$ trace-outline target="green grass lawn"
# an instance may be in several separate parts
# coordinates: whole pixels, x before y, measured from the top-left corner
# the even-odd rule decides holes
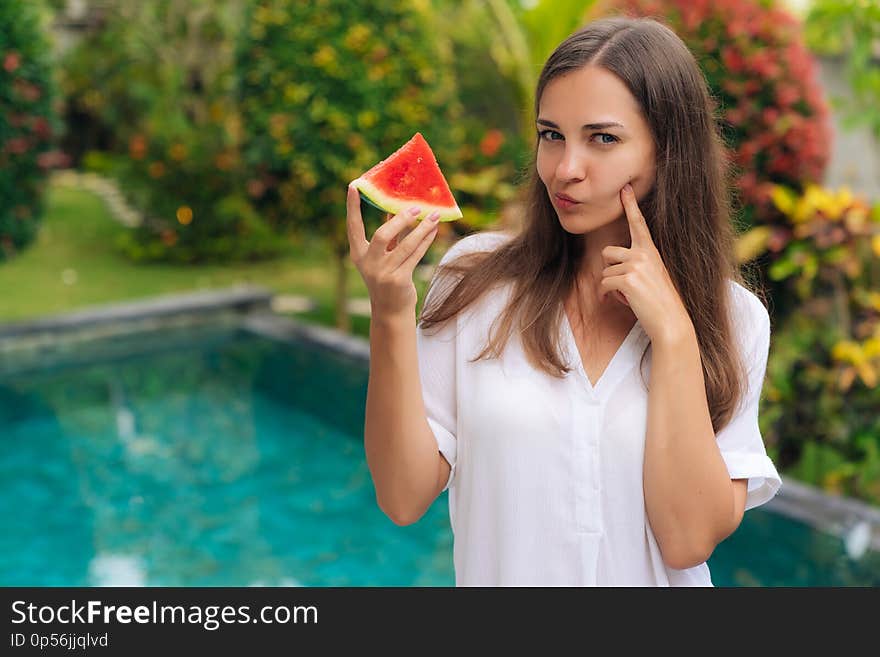
[[[114,250],[115,237],[128,229],[113,219],[101,199],[90,191],[55,183],[49,186],[47,212],[43,219],[38,239],[14,260],[0,264],[0,287],[3,291],[3,302],[0,306],[0,322],[22,320],[80,309],[84,307],[145,298],[178,292],[225,288],[238,284],[261,285],[277,293],[309,296],[319,305],[315,311],[294,315],[304,321],[330,326],[334,324],[334,300],[335,265],[327,244],[315,241],[292,247],[288,255],[272,262],[219,265],[135,264]],[[354,266],[348,263],[349,297],[368,297],[367,288]],[[353,333],[367,337],[369,328],[369,317],[352,316]],[[427,284],[416,280],[420,298]]]

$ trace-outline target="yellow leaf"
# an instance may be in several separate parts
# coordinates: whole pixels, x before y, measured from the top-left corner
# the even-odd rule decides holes
[[[359,128],[363,130],[373,127],[379,119],[379,116],[371,110],[364,110],[358,113],[356,120]]]
[[[838,384],[842,392],[846,392],[851,386],[854,380],[856,373],[855,367],[847,367],[841,372]]]
[[[739,263],[743,263],[748,262],[765,252],[767,248],[767,244],[772,232],[770,226],[756,226],[739,236],[735,247],[737,256]]]
[[[861,233],[867,225],[868,219],[867,209],[862,206],[852,206],[846,213],[845,218],[845,222],[849,231],[856,233]]]
[[[874,367],[868,363],[863,363],[856,366],[860,377],[867,387],[872,388],[876,387],[877,383],[877,373]]]
[[[355,52],[363,52],[368,42],[371,35],[370,27],[362,23],[358,23],[350,27],[344,39],[345,45],[351,50]]]
[[[842,479],[842,474],[838,471],[833,471],[826,474],[823,479],[823,488],[827,491],[833,493],[841,493],[840,486]]]
[[[848,186],[843,186],[835,194],[829,191],[820,187],[816,187],[812,197],[814,201],[816,209],[821,210],[827,219],[834,220],[838,220],[846,209],[852,205],[854,199],[851,191]]]
[[[877,257],[880,258],[880,234],[873,236],[871,242],[872,250]]]
[[[862,354],[858,344],[849,340],[844,340],[837,343],[832,347],[831,354],[834,360],[845,362],[856,362]]]
[[[794,210],[791,216],[793,222],[797,223],[801,223],[807,220],[819,210],[826,210],[830,201],[830,195],[819,186],[811,183],[807,185],[803,197],[798,201]]]
[[[775,185],[772,190],[771,197],[774,203],[779,210],[785,214],[790,216],[793,212],[795,208],[796,198],[795,193],[783,186],[779,185]]]

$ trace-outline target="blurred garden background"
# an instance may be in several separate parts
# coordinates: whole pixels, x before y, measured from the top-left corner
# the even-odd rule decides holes
[[[750,277],[769,292],[773,334],[760,423],[768,450],[781,473],[828,491],[880,504],[880,0],[618,0],[377,0],[2,0],[0,15],[0,322],[20,321],[112,302],[247,283],[264,286],[277,294],[276,311],[367,338],[370,327],[366,288],[349,260],[345,224],[346,184],[420,131],[432,145],[465,218],[445,225],[416,273],[420,300],[436,263],[453,242],[472,231],[511,228],[520,218],[519,182],[534,148],[532,93],[542,61],[567,34],[592,17],[621,11],[664,18],[696,54],[720,106],[719,119],[735,167],[739,257]],[[363,206],[368,236],[381,224],[381,214]]]

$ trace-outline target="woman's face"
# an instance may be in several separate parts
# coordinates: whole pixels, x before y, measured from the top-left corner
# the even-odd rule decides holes
[[[574,234],[587,233],[624,217],[624,211],[619,192],[627,182],[631,183],[639,200],[653,188],[655,173],[655,151],[653,137],[636,101],[622,81],[606,69],[590,65],[556,78],[546,85],[540,100],[536,127],[540,134],[537,155],[537,169],[565,230]],[[566,195],[578,203],[567,203],[557,196]]]

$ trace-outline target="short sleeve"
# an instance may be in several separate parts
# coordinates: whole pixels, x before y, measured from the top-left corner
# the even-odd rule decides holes
[[[748,389],[730,422],[716,434],[717,443],[731,479],[748,478],[748,488],[745,511],[765,503],[774,497],[782,485],[782,480],[767,453],[759,427],[759,405],[769,356],[770,334],[770,319],[767,310],[756,296],[738,284],[732,282],[734,287],[734,324],[739,333],[748,376]]]
[[[447,490],[454,482],[457,460],[457,339],[458,327],[456,318],[451,318],[444,323],[424,330],[420,324],[417,328],[417,345],[419,373],[428,423],[434,434],[440,452],[451,466],[450,476],[443,490]],[[438,284],[437,278],[441,266],[467,252],[489,250],[504,240],[504,234],[499,232],[487,232],[473,234],[460,239],[444,255],[438,264],[424,305],[434,300],[435,296],[449,290],[447,281]]]

